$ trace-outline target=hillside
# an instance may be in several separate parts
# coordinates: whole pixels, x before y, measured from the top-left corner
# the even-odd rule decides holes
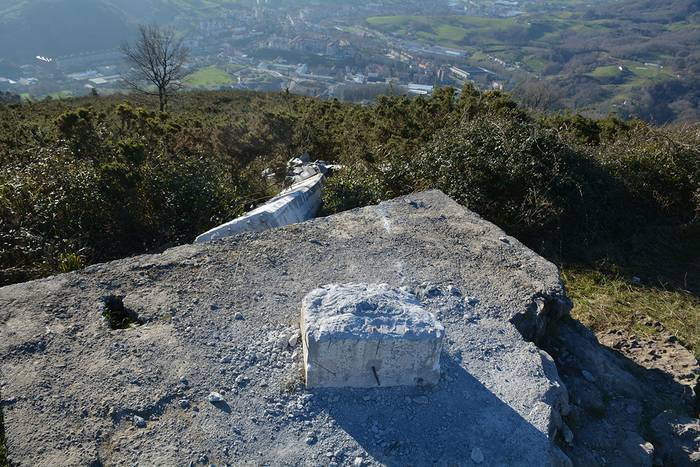
[[[133,27],[124,13],[106,2],[89,0],[47,0],[43,1],[23,2],[3,11],[0,4],[0,57],[25,63],[38,54],[50,57],[90,51],[96,51],[114,48],[127,37],[131,36]]]
[[[672,2],[650,2],[634,0],[601,3],[593,7],[578,5],[566,10],[538,10],[513,18],[488,18],[469,16],[427,17],[401,16],[367,18],[367,26],[402,40],[415,40],[459,48],[469,52],[471,61],[506,74],[511,86],[516,87],[524,102],[540,108],[566,108],[601,116],[613,111],[624,117],[637,117],[661,123],[676,120],[696,121],[700,117],[698,113],[700,58],[696,45],[700,40],[700,2],[693,0],[676,0]]]
[[[685,320],[688,313],[700,313],[696,295],[700,289],[700,203],[700,133],[697,127],[658,128],[639,122],[626,123],[612,118],[596,121],[577,116],[533,116],[522,110],[505,94],[478,92],[468,86],[459,98],[447,87],[430,99],[382,98],[370,107],[329,102],[285,94],[219,92],[182,94],[167,115],[125,102],[119,97],[60,101],[0,107],[0,282],[8,284],[194,240],[196,235],[251,208],[280,190],[282,178],[269,182],[259,174],[270,167],[281,177],[287,160],[308,150],[315,157],[347,167],[329,181],[324,200],[325,213],[333,213],[430,187],[437,188],[497,224],[564,268],[572,289],[581,299],[581,315],[601,329],[617,326],[646,335],[658,332],[634,318],[640,310],[664,324],[700,353],[700,319]],[[620,298],[627,306],[614,306]]]

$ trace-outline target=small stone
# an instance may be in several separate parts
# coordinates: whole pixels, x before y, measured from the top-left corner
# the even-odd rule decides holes
[[[475,297],[471,296],[464,298],[465,303],[470,306],[475,306],[479,303],[479,299]]]
[[[145,419],[137,415],[134,415],[133,420],[134,425],[139,428],[144,428],[148,425]]]
[[[506,244],[510,244],[510,241],[508,237],[503,236],[498,239],[502,242]]]
[[[182,409],[188,409],[190,406],[190,401],[186,399],[183,399],[179,401],[179,404]]]
[[[231,363],[231,357],[227,356],[225,356],[220,359],[220,363],[225,363],[223,364]]]
[[[353,461],[353,466],[357,467],[361,467],[363,465],[364,461],[364,459],[363,458],[358,456],[359,457],[355,457]]]
[[[484,460],[484,456],[480,448],[476,447],[474,448],[473,448],[471,452],[471,456],[470,456],[473,462],[477,464],[481,464]]]
[[[214,403],[223,402],[224,398],[220,393],[216,392],[211,392],[208,397],[209,402]]]
[[[289,347],[294,348],[298,344],[298,340],[299,338],[298,334],[295,334],[289,338],[288,343]]]
[[[573,446],[573,443],[574,435],[571,429],[565,424],[563,424],[562,428],[562,432],[564,440],[569,446]]]
[[[582,375],[587,381],[592,383],[596,381],[596,379],[594,375],[588,371],[586,370],[582,370],[581,373]]]
[[[312,432],[308,434],[305,440],[305,441],[307,445],[311,445],[315,443],[317,439],[315,434]]]
[[[243,320],[244,318],[243,314],[240,312],[236,312],[234,315],[234,319],[237,320]]]
[[[430,283],[423,283],[417,287],[415,293],[418,296],[422,298],[433,298],[442,295],[442,293],[438,287]]]
[[[449,294],[455,296],[460,296],[461,294],[461,292],[458,288],[454,286],[450,286],[448,290]]]

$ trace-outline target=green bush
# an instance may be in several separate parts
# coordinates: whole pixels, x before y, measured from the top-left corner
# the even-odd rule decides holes
[[[574,159],[581,156],[559,140],[553,131],[541,128],[536,124],[503,116],[486,114],[467,121],[458,126],[447,128],[440,132],[409,161],[412,186],[438,188],[462,204],[511,231],[526,231],[557,228],[566,206],[566,197],[577,188],[573,171]]]
[[[289,95],[240,92],[183,93],[166,114],[133,105],[119,96],[52,101],[0,107],[0,285],[193,240],[198,233],[235,216],[280,190],[280,184],[270,183],[259,174],[270,167],[281,174],[287,160],[308,150],[313,157],[345,166],[327,181],[322,207],[327,214],[357,207],[426,188],[438,188],[553,259],[617,262],[647,255],[659,237],[668,245],[699,245],[700,188],[698,128],[656,128],[611,117],[600,120],[569,114],[535,118],[520,108],[506,93],[484,92],[467,85],[459,94],[450,88],[438,88],[432,97],[382,96],[370,107]]]
[[[625,138],[613,140],[599,148],[598,157],[608,172],[623,184],[633,198],[657,210],[660,215],[675,218],[682,222],[687,222],[696,218],[700,208],[698,201],[698,195],[700,188],[700,128],[681,128],[673,130],[662,130],[651,128],[645,124],[639,123],[633,132],[628,132]]]
[[[384,175],[368,167],[364,164],[358,164],[354,167],[341,170],[327,180],[322,196],[322,209],[325,214],[331,214],[377,203],[392,196],[384,182]]]

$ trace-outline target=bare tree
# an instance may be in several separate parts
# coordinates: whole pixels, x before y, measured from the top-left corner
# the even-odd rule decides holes
[[[161,112],[166,109],[169,97],[182,87],[181,80],[185,76],[184,65],[188,58],[189,52],[180,39],[176,38],[174,31],[167,29],[162,29],[156,25],[140,25],[139,30],[139,36],[133,45],[127,43],[122,46],[122,52],[131,66],[131,70],[128,75],[123,76],[123,80],[131,88],[143,94],[158,96]]]

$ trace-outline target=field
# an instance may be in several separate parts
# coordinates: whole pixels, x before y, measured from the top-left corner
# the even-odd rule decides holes
[[[229,74],[224,70],[215,66],[211,66],[199,70],[187,76],[184,81],[189,85],[196,88],[209,89],[213,89],[230,84],[234,81]]]
[[[447,46],[468,46],[477,42],[479,36],[490,36],[496,31],[511,26],[515,20],[464,16],[435,17],[419,16],[385,16],[383,17],[371,17],[367,19],[367,24],[371,27],[404,39],[416,39]],[[499,41],[489,42],[493,45],[504,43]]]

